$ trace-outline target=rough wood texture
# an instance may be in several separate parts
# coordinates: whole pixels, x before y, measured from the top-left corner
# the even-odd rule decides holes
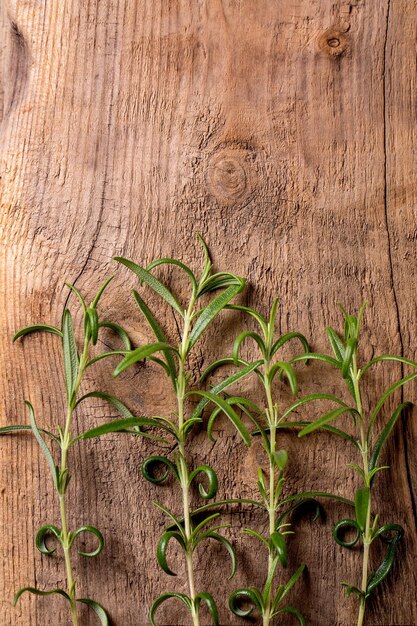
[[[62,282],[69,279],[90,295],[110,271],[118,274],[102,305],[107,314],[124,322],[140,341],[148,334],[129,298],[133,279],[110,260],[118,252],[146,263],[157,256],[179,254],[187,262],[200,262],[194,231],[205,234],[217,266],[249,277],[250,286],[245,299],[267,311],[275,293],[282,297],[282,329],[300,329],[324,349],[324,325],[339,325],[337,301],[354,310],[366,298],[370,303],[366,318],[368,354],[389,351],[416,357],[417,330],[414,288],[417,281],[416,170],[416,72],[417,2],[413,0],[256,0],[50,0],[2,0],[0,37],[1,316],[1,424],[26,420],[22,399],[31,398],[45,426],[63,411],[63,386],[54,337],[41,337],[12,347],[13,330],[32,321],[58,322],[67,293]],[[175,506],[178,495],[170,486],[156,490],[142,481],[138,469],[146,448],[143,443],[111,438],[79,448],[72,457],[71,523],[95,523],[107,535],[107,550],[95,561],[78,560],[76,567],[82,591],[106,604],[116,625],[141,626],[147,623],[147,607],[158,592],[181,587],[181,579],[168,579],[154,564],[156,536],[165,521],[147,502],[156,497]],[[34,550],[33,536],[41,524],[58,520],[56,501],[46,478],[46,466],[32,437],[16,436],[0,441],[0,623],[5,625],[50,626],[69,622],[62,600],[25,598],[12,610],[10,600],[17,587],[34,582],[42,588],[63,584],[63,563],[59,557],[43,558]],[[417,467],[414,452],[417,428],[411,417],[399,427],[385,460],[397,470],[381,479],[379,491],[383,520],[403,522],[408,533],[400,562],[373,606],[368,625],[417,625],[415,591]],[[345,599],[337,581],[358,579],[359,556],[336,547],[330,536],[331,524],[347,512],[330,505],[326,524],[301,522],[291,548],[291,563],[307,562],[310,574],[292,595],[312,626],[352,626],[355,603]],[[291,455],[289,491],[316,488],[352,493],[354,487],[345,446],[323,436],[304,441],[285,440]],[[257,449],[246,452],[225,423],[213,448],[201,436],[192,451],[218,469],[223,494],[250,496],[254,492]],[[260,579],[265,567],[252,543],[234,530],[242,562],[237,580],[227,582],[223,554],[210,546],[198,567],[198,580],[219,599],[222,625],[238,624],[225,609],[225,592]],[[150,365],[113,383],[109,367],[96,368],[97,388],[111,388],[144,413],[159,412],[169,402]],[[205,359],[230,350],[231,338],[245,322],[229,315],[212,335]],[[173,604],[163,614],[166,624],[186,624],[187,617]],[[84,425],[106,416],[106,408],[97,404],[79,417]],[[380,368],[368,396],[401,371]],[[302,389],[319,388],[328,373],[316,367]],[[257,519],[244,513],[231,518],[239,525]],[[197,374],[204,362],[201,352],[192,364]],[[168,330],[175,336],[174,319],[167,318]],[[405,394],[416,400],[416,385]],[[96,623],[86,612],[82,624]]]

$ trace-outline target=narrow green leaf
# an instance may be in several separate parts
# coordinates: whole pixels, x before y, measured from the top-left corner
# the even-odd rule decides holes
[[[111,330],[118,335],[121,339],[126,350],[130,351],[132,347],[131,341],[128,334],[124,328],[118,324],[108,321],[103,321],[98,324],[99,328],[107,328]]]
[[[75,406],[77,406],[82,402],[90,398],[96,398],[101,399],[107,402],[116,408],[116,409],[123,417],[128,418],[134,417],[134,416],[128,407],[119,399],[112,395],[105,392],[98,391],[94,391],[86,394],[80,398],[77,402]]]
[[[138,362],[141,361],[157,352],[162,352],[166,350],[171,350],[176,351],[176,349],[166,343],[158,342],[159,343],[148,344],[144,346],[138,348],[132,351],[128,354],[125,357],[118,365],[114,371],[112,376],[116,377],[129,367]]]
[[[128,431],[129,428],[145,426],[154,427],[160,427],[159,423],[149,418],[139,417],[129,417],[108,422],[88,430],[75,438],[70,442],[70,446],[77,441],[89,439],[116,432],[128,432],[128,433],[140,435],[141,431]]]
[[[347,409],[344,407],[334,409],[323,415],[316,420],[305,427],[298,433],[298,437],[302,437],[323,427],[323,426],[336,419],[343,414],[347,412],[351,412],[351,409]]]
[[[257,333],[250,331],[244,331],[235,339],[233,349],[233,354],[234,364],[238,365],[240,359],[239,354],[242,343],[248,338],[253,339],[257,344],[264,360],[267,360],[266,348],[264,343],[261,337]]]
[[[32,325],[21,329],[15,334],[13,338],[13,342],[22,337],[29,334],[36,332],[45,332],[58,335],[62,337],[62,332],[57,328],[53,326],[45,324],[35,324],[37,325]]]
[[[353,507],[354,503],[353,501],[341,496],[327,492],[312,491],[310,492],[305,492],[287,497],[280,502],[280,506],[283,506],[288,503],[293,502],[297,500],[304,499],[317,498],[317,497],[329,499],[341,502],[345,504],[349,505]]]
[[[156,626],[155,619],[155,613],[159,606],[167,600],[172,598],[176,598],[182,601],[191,613],[192,611],[192,602],[188,596],[184,594],[180,593],[171,592],[167,592],[160,595],[153,603],[150,610],[150,621],[152,626]]]
[[[285,362],[279,361],[274,364],[268,373],[268,378],[271,384],[276,374],[280,371],[285,374],[290,386],[292,394],[295,395],[298,393],[298,388],[296,376],[294,368],[290,364]]]
[[[159,343],[169,344],[165,334],[160,325],[149,308],[137,292],[133,289],[133,296],[138,306],[148,323]],[[174,383],[175,383],[176,371],[176,365],[171,350],[164,350],[163,353],[164,354],[169,371],[169,373]]]
[[[29,401],[25,400],[25,404],[26,404],[29,410],[31,427],[41,449],[48,463],[54,481],[55,487],[58,487],[58,471],[53,459],[52,455],[48,447],[42,437],[36,423],[35,415],[34,410],[32,405]]]
[[[190,473],[189,478],[189,486],[196,477],[202,473],[206,475],[208,480],[208,490],[205,489],[203,484],[199,481],[198,486],[199,492],[202,498],[206,499],[210,499],[216,496],[218,485],[218,481],[217,476],[214,470],[210,467],[206,465],[203,465],[198,467]]]
[[[347,548],[351,548],[356,545],[360,537],[361,533],[361,529],[357,521],[352,519],[345,519],[340,521],[334,526],[333,531],[333,537],[336,543],[341,546]],[[342,535],[346,532],[348,530],[353,530],[355,531],[355,535],[349,540],[345,540]],[[340,534],[342,530],[342,534]]]
[[[238,381],[245,377],[252,372],[263,363],[259,360],[251,364],[248,364],[244,367],[228,377],[213,387],[211,389],[211,394],[217,395]],[[210,399],[205,396],[199,403],[192,413],[191,418],[200,417],[206,405],[209,403]]]
[[[355,447],[358,447],[358,441],[353,437],[344,431],[333,426],[326,424],[328,425],[323,425],[320,429],[331,433],[351,442]],[[309,421],[291,421],[289,422],[281,422],[278,424],[278,428],[285,429],[299,428],[301,429],[314,423]],[[252,435],[259,434],[258,432],[252,432]]]
[[[380,536],[388,545],[388,550],[383,560],[375,573],[371,575],[367,586],[366,597],[369,597],[378,585],[385,579],[392,567],[396,553],[399,541],[401,540],[404,534],[404,530],[400,525],[392,524],[383,527],[379,529],[377,536]],[[383,534],[387,532],[393,532],[395,533],[393,537],[389,539],[385,538]]]
[[[230,609],[233,614],[239,617],[247,617],[251,615],[256,608],[262,616],[263,604],[261,593],[256,588],[252,587],[250,588],[242,588],[235,591],[230,595],[228,604]],[[240,603],[243,602],[251,604],[247,609],[241,608]]]
[[[166,553],[168,545],[171,539],[175,539],[180,545],[184,552],[186,551],[186,546],[182,534],[176,531],[166,531],[161,537],[158,543],[157,550],[157,560],[160,566],[164,572],[171,576],[176,576],[176,573],[172,571],[169,567],[167,563]]]
[[[77,599],[77,602],[83,603],[91,608],[96,614],[99,619],[102,626],[110,626],[110,622],[107,614],[105,610],[102,605],[97,602],[87,598]]]
[[[131,261],[120,257],[115,257],[115,260],[124,265],[134,272],[139,279],[141,283],[145,283],[171,306],[183,318],[183,311],[175,298],[165,285],[164,285],[147,270]]]
[[[236,572],[236,553],[234,548],[231,542],[225,537],[215,532],[214,533],[212,529],[199,536],[195,544],[196,545],[201,541],[205,539],[213,539],[221,543],[225,547],[229,554],[231,561],[231,574],[229,577],[229,581],[233,578]]]
[[[269,543],[266,538],[256,531],[252,529],[248,528],[242,529],[242,533],[248,535],[257,539],[263,543],[268,549],[268,551],[270,547]]]
[[[170,258],[161,258],[154,261],[146,268],[149,273],[153,269],[158,266],[167,264],[168,265],[174,265],[180,268],[187,274],[191,281],[193,289],[193,293],[197,294],[197,282],[194,274],[190,268],[180,261],[176,259]]]
[[[305,564],[301,564],[297,569],[293,575],[288,581],[283,588],[279,596],[278,602],[281,602],[284,598],[294,586],[297,582],[303,573],[305,569]],[[274,610],[276,608],[274,605]],[[274,604],[275,606],[275,601]]]
[[[271,357],[284,345],[288,342],[294,339],[298,339],[304,349],[305,353],[309,353],[309,348],[310,350],[309,344],[305,336],[300,333],[296,332],[289,332],[280,337],[273,345],[271,351]]]
[[[78,551],[78,554],[85,557],[93,557],[97,556],[101,553],[104,548],[105,544],[104,538],[102,534],[96,527],[92,526],[82,526],[76,530],[72,536],[71,545],[80,534],[85,533],[89,533],[94,535],[98,540],[98,545],[96,549],[92,551],[88,552],[82,551]]]
[[[92,345],[96,345],[98,337],[99,323],[98,316],[97,312],[95,308],[89,307],[86,313],[86,320],[88,320],[88,326],[91,336],[91,341]]]
[[[70,310],[66,309],[64,310],[62,327],[63,331],[63,344],[64,364],[67,398],[68,402],[71,402],[77,379],[78,374],[79,358],[75,341],[73,324]]]
[[[403,402],[396,408],[391,417],[385,426],[377,440],[373,449],[371,455],[369,463],[369,468],[372,472],[377,466],[378,460],[384,445],[388,439],[393,430],[395,425],[403,410],[414,405],[410,402]]]
[[[32,426],[27,425],[8,425],[10,426],[0,427],[0,435],[4,435],[9,434],[15,432],[24,431],[28,431],[33,432]],[[49,431],[39,427],[39,431],[44,434],[45,434],[55,441],[60,446],[60,440],[54,435]]]
[[[298,610],[293,607],[285,607],[283,608],[278,610],[273,614],[276,615],[280,615],[286,613],[296,616],[300,626],[307,626],[307,622],[303,616]]]
[[[417,367],[417,363],[403,357],[391,355],[381,355],[378,357],[374,358],[368,362],[362,367],[360,371],[359,378],[363,376],[367,370],[375,364],[381,362],[389,361],[396,362],[414,367]]]
[[[19,590],[15,595],[13,601],[13,606],[17,606],[16,605],[19,599],[23,593],[28,592],[40,596],[48,596],[56,594],[63,596],[66,600],[70,601],[70,597],[68,595],[64,590],[60,589],[55,589],[48,591],[41,591],[33,587],[26,587]]]
[[[95,309],[97,306],[105,290],[111,281],[113,280],[114,276],[110,276],[102,285],[99,289],[94,299],[91,304],[91,308]]]
[[[56,548],[49,549],[45,542],[47,535],[52,534],[59,542],[62,546],[61,532],[56,526],[52,525],[44,525],[39,529],[35,540],[35,544],[38,551],[45,555],[51,555],[55,552]]]
[[[345,352],[342,364],[342,374],[343,378],[348,378],[350,374],[349,374],[353,356],[357,347],[357,340],[352,338],[347,341],[346,349]]]
[[[210,401],[221,409],[234,425],[237,430],[248,447],[250,446],[251,442],[250,433],[238,415],[234,410],[224,399],[212,392],[196,390],[188,393],[187,395],[198,395]]]
[[[345,346],[340,338],[336,332],[329,326],[326,330],[327,335],[335,356],[338,362],[342,363],[344,359],[345,355]]]
[[[365,529],[368,511],[370,495],[370,491],[369,487],[365,487],[357,490],[355,494],[355,515],[358,526],[363,533]]]
[[[239,279],[240,281],[238,285],[234,285],[227,288],[218,296],[211,301],[210,304],[201,311],[193,328],[189,337],[189,350],[193,347],[201,335],[206,329],[211,322],[230,301],[234,297],[243,290],[245,283],[244,279]]]
[[[213,622],[213,626],[219,626],[218,610],[214,599],[210,593],[206,592],[201,592],[196,595],[194,602],[194,605],[198,614],[199,610],[199,606],[202,600],[205,602],[209,610]]]
[[[378,402],[370,417],[368,430],[367,435],[367,439],[369,443],[369,441],[371,432],[375,421],[381,409],[390,395],[398,389],[407,383],[417,378],[417,372],[415,372],[403,378],[393,384],[387,391],[383,393]]]
[[[187,539],[185,534],[184,531],[183,525],[183,521],[179,520],[170,510],[165,507],[160,503],[153,500],[152,504],[165,513],[173,522],[172,528],[173,526],[177,527],[180,533],[184,540],[185,543]],[[169,527],[168,530],[171,530],[171,527]],[[194,512],[195,514],[198,512]]]
[[[160,484],[164,482],[168,477],[170,472],[174,475],[177,480],[179,480],[179,476],[177,468],[169,459],[163,456],[150,456],[143,462],[141,468],[142,474],[146,480],[154,484]],[[164,465],[167,469],[162,475],[158,476],[154,476],[153,471],[154,467]]]
[[[270,543],[271,547],[275,550],[278,557],[282,565],[285,569],[287,566],[287,550],[285,538],[280,532],[276,531],[271,534],[270,539]]]
[[[251,308],[245,306],[239,305],[232,305],[228,304],[225,308],[229,310],[235,310],[246,313],[255,318],[261,327],[265,337],[267,333],[267,325],[268,323],[265,317],[258,312]]]
[[[65,284],[76,296],[80,303],[82,307],[84,315],[86,313],[87,307],[85,300],[82,295],[78,289],[75,285],[69,283],[65,283]]]

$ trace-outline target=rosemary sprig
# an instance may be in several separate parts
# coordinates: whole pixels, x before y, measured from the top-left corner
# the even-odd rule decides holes
[[[65,308],[62,318],[61,328],[45,324],[37,324],[23,328],[15,334],[14,341],[35,332],[45,332],[54,334],[61,338],[63,355],[66,390],[66,417],[63,425],[56,425],[57,432],[53,433],[38,426],[33,406],[29,401],[25,401],[29,411],[30,425],[10,425],[0,429],[0,436],[19,431],[32,431],[47,461],[60,505],[60,528],[52,524],[45,524],[39,530],[36,537],[36,547],[43,554],[49,556],[55,552],[55,548],[48,547],[46,538],[54,537],[63,550],[65,564],[67,585],[65,590],[60,588],[44,591],[30,586],[20,589],[16,594],[13,601],[14,606],[25,591],[42,597],[57,594],[65,598],[68,602],[73,626],[78,626],[77,603],[85,604],[94,611],[103,626],[109,625],[109,620],[106,611],[97,601],[77,596],[75,579],[71,554],[72,549],[79,536],[85,533],[91,533],[97,541],[97,547],[90,552],[78,551],[81,556],[91,558],[99,555],[104,547],[104,539],[102,533],[93,526],[82,526],[74,531],[69,528],[67,517],[67,491],[71,478],[69,463],[69,454],[72,447],[78,441],[95,437],[111,432],[123,431],[141,434],[141,427],[152,425],[144,418],[136,418],[119,399],[105,392],[96,391],[80,396],[80,389],[86,369],[97,361],[113,354],[126,354],[131,348],[131,343],[126,333],[119,325],[105,321],[99,321],[97,306],[104,291],[111,279],[102,286],[89,307],[75,285],[67,285],[76,295],[83,309],[84,327],[81,353],[79,353],[76,341],[72,317],[69,309]],[[122,420],[113,420],[74,437],[72,430],[74,414],[81,403],[92,397],[98,397],[110,403],[124,416]],[[99,331],[103,328],[109,328],[120,336],[124,344],[124,350],[103,353],[95,357],[90,357],[90,348],[97,343]],[[55,462],[55,449],[59,450],[59,463]],[[53,450],[45,441],[45,437],[49,439]]]
[[[406,402],[399,404],[379,434],[374,433],[376,422],[386,402],[394,392],[417,377],[416,370],[398,380],[382,393],[373,409],[363,406],[361,386],[363,376],[376,364],[382,362],[397,362],[416,368],[417,364],[403,357],[388,355],[382,355],[364,363],[360,368],[358,363],[361,323],[366,303],[361,308],[357,316],[349,314],[341,307],[344,319],[344,330],[341,338],[331,327],[325,329],[334,355],[310,353],[306,357],[331,365],[339,371],[353,402],[346,403],[338,398],[328,394],[313,394],[304,398],[296,403],[286,412],[286,416],[299,407],[320,399],[329,400],[337,406],[311,422],[286,422],[285,426],[301,429],[298,437],[302,437],[319,429],[324,429],[344,439],[353,445],[358,453],[360,465],[356,463],[348,464],[360,477],[362,485],[354,495],[355,519],[343,519],[334,527],[333,536],[337,543],[346,548],[351,548],[362,542],[362,569],[361,580],[359,584],[342,583],[348,595],[354,594],[359,600],[357,626],[363,626],[365,618],[366,602],[390,571],[394,561],[398,545],[404,534],[404,529],[395,523],[378,526],[379,515],[374,512],[375,504],[372,499],[372,490],[376,476],[379,472],[389,469],[388,466],[379,464],[381,453],[401,414],[412,403]],[[369,559],[371,546],[376,539],[383,541],[387,547],[385,556],[377,569],[372,573],[369,568]],[[333,426],[333,422],[344,414],[351,418],[356,435],[351,435],[341,428]],[[350,530],[354,530],[354,537],[349,540],[344,539],[345,533]],[[293,362],[301,359],[297,356]]]
[[[182,510],[180,517],[158,502],[153,503],[169,517],[170,523],[160,539],[157,550],[157,559],[160,566],[168,575],[175,576],[167,562],[166,549],[173,539],[179,544],[184,554],[189,594],[167,592],[157,597],[150,610],[150,622],[155,626],[155,614],[159,606],[167,600],[174,598],[183,602],[190,612],[194,626],[200,626],[199,614],[201,603],[207,604],[214,626],[218,625],[218,608],[212,595],[205,591],[197,592],[193,559],[194,551],[201,541],[208,539],[219,541],[230,555],[232,567],[231,576],[235,574],[236,562],[235,551],[229,540],[218,532],[225,526],[216,523],[220,513],[203,508],[192,512],[190,501],[192,483],[197,482],[200,496],[207,500],[214,498],[217,492],[218,483],[216,474],[211,467],[203,464],[191,470],[187,456],[186,444],[194,426],[202,421],[202,411],[209,402],[230,419],[246,444],[250,444],[249,432],[232,406],[224,400],[215,388],[208,391],[191,387],[188,360],[199,339],[224,308],[245,286],[245,280],[228,272],[213,273],[209,252],[203,239],[199,236],[205,258],[203,271],[198,279],[190,268],[177,259],[167,258],[158,259],[145,268],[129,260],[117,257],[118,261],[127,267],[144,283],[160,296],[171,308],[180,321],[181,329],[179,345],[170,344],[160,324],[138,292],[133,290],[134,299],[155,336],[156,342],[142,346],[130,352],[119,364],[114,373],[118,375],[132,365],[147,358],[159,365],[172,384],[176,396],[177,406],[176,418],[157,416],[152,419],[175,441],[176,451],[171,459],[163,456],[151,456],[142,465],[143,477],[155,484],[162,484],[170,474],[178,481],[182,495]],[[152,273],[155,268],[165,264],[177,266],[190,280],[190,298],[184,310],[165,284]],[[255,365],[240,371],[223,382],[223,390],[255,369]],[[192,413],[187,412],[187,399],[198,396],[202,399]],[[201,296],[218,292],[207,305],[199,308]],[[165,472],[159,476],[155,474],[156,467],[163,465]],[[207,480],[206,488],[201,481],[202,477]]]
[[[311,494],[299,494],[292,499],[283,499],[281,494],[285,479],[285,470],[288,458],[287,452],[277,446],[277,435],[283,419],[278,406],[278,402],[274,399],[273,384],[276,378],[286,379],[293,394],[296,395],[298,389],[296,373],[291,363],[278,359],[277,354],[284,345],[295,340],[299,342],[304,352],[309,352],[308,342],[302,334],[295,332],[290,332],[276,338],[275,324],[279,299],[275,299],[268,319],[252,308],[235,305],[228,306],[228,308],[240,311],[254,318],[260,329],[260,333],[245,330],[235,339],[232,357],[221,359],[209,366],[203,376],[204,377],[215,368],[233,363],[247,368],[250,364],[242,358],[240,352],[243,343],[249,339],[255,342],[260,353],[260,357],[256,364],[256,373],[263,387],[266,406],[260,407],[246,398],[237,396],[227,398],[228,403],[244,412],[256,426],[251,435],[260,435],[269,465],[267,476],[261,467],[258,468],[258,487],[260,498],[258,506],[268,514],[269,527],[267,537],[252,528],[244,528],[244,533],[258,540],[268,553],[268,561],[266,578],[262,590],[253,586],[236,590],[229,598],[229,607],[236,616],[245,617],[257,610],[261,616],[263,626],[269,626],[278,616],[288,613],[294,615],[302,626],[306,624],[304,617],[298,609],[287,605],[284,601],[288,593],[302,575],[306,565],[301,564],[287,582],[274,588],[278,566],[287,567],[287,535],[293,534],[290,523],[286,521],[292,511],[307,502],[313,503],[316,508],[316,516],[320,513],[321,507]],[[208,431],[210,435],[218,411],[214,410],[209,420]],[[242,608],[241,604],[242,600],[250,605],[246,608]]]

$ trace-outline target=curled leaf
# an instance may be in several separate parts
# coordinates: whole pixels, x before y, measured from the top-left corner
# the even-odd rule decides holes
[[[102,626],[110,626],[110,622],[107,613],[101,604],[97,602],[87,598],[77,599],[77,602],[83,603],[91,608],[95,612],[99,619]]]
[[[61,532],[56,526],[52,525],[44,525],[39,529],[35,540],[35,544],[38,551],[45,555],[51,555],[55,552],[56,548],[49,549],[45,543],[46,537],[49,534],[55,535],[54,536],[62,545]]]
[[[179,476],[177,468],[174,463],[167,458],[163,456],[151,456],[146,459],[142,464],[141,468],[142,474],[146,480],[154,484],[160,484],[164,482],[168,477],[170,472],[171,471],[178,481],[179,480]],[[167,468],[165,472],[159,476],[154,475],[153,471],[162,465]]]
[[[251,615],[256,608],[262,615],[263,609],[263,601],[260,592],[256,588],[252,587],[250,588],[242,588],[235,591],[230,595],[228,604],[230,609],[233,614],[239,617],[247,617]],[[247,608],[242,608],[242,602],[251,605]]]
[[[193,610],[193,605],[191,599],[187,595],[180,593],[171,592],[167,592],[160,595],[153,603],[150,610],[150,621],[152,626],[156,626],[155,619],[155,613],[159,606],[167,600],[172,598],[176,598],[182,601],[191,613]]]
[[[171,539],[175,539],[180,545],[185,552],[186,546],[182,534],[176,531],[166,531],[161,537],[158,544],[157,549],[157,559],[160,566],[168,575],[172,576],[176,576],[176,573],[172,571],[169,567],[167,563],[166,553],[169,543]]]
[[[218,481],[217,476],[214,470],[210,467],[206,465],[202,465],[197,468],[190,473],[189,480],[189,484],[202,473],[206,475],[208,480],[208,490],[206,490],[203,484],[199,481],[198,486],[199,492],[202,498],[206,499],[210,499],[216,496],[218,485]]]
[[[59,588],[48,591],[41,591],[36,588],[32,587],[26,587],[20,589],[15,595],[13,599],[13,606],[17,606],[16,605],[19,599],[23,593],[28,592],[40,596],[48,596],[56,594],[60,595],[70,602],[71,601],[69,596],[64,590]]]
[[[101,553],[104,548],[105,543],[104,538],[102,534],[96,527],[90,526],[82,526],[74,532],[72,536],[71,545],[80,534],[85,533],[90,533],[94,535],[98,540],[98,545],[96,549],[92,551],[88,552],[82,551],[78,551],[78,554],[85,557],[93,557],[97,556]]]
[[[196,595],[194,602],[194,607],[197,615],[199,611],[200,604],[203,600],[205,602],[209,610],[213,622],[213,626],[219,626],[218,609],[215,601],[212,595],[207,592],[201,592]]]
[[[333,537],[337,544],[343,547],[347,548],[351,548],[356,545],[361,535],[361,529],[357,521],[352,519],[344,519],[336,524],[333,529]],[[343,533],[347,530],[352,530],[356,531],[354,537],[350,540],[344,540],[341,535],[341,530]]]

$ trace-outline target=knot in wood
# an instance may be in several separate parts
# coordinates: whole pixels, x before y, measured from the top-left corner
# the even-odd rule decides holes
[[[214,153],[209,160],[207,172],[207,185],[210,193],[220,202],[224,204],[230,205],[239,203],[252,192],[253,187],[252,182],[253,174],[251,162],[251,154],[246,150],[230,148],[224,148],[219,151]]]
[[[332,57],[336,57],[342,55],[348,47],[348,39],[346,34],[335,28],[330,28],[323,33],[319,38],[319,47],[321,51]]]

